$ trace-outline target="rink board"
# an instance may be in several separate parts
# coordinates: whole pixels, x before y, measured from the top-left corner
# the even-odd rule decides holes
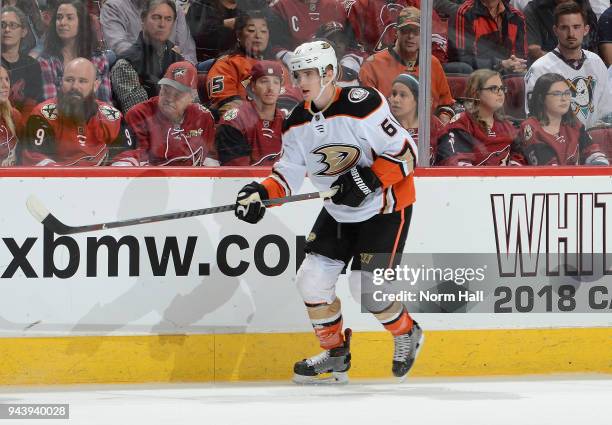
[[[264,220],[257,227],[239,222],[229,213],[60,238],[44,233],[42,227],[26,212],[25,199],[34,193],[52,212],[67,223],[77,225],[228,204],[241,186],[266,171],[184,169],[0,170],[0,194],[6,201],[0,211],[0,317],[1,355],[0,384],[95,382],[159,382],[288,379],[294,361],[318,350],[294,281],[302,244],[321,207],[321,201],[308,201],[269,210]],[[421,314],[416,317],[426,330],[427,343],[414,372],[417,376],[512,374],[566,372],[612,372],[612,317],[610,313],[570,314]],[[526,197],[528,206],[534,194],[551,194],[561,200],[560,215],[575,206],[572,199],[607,201],[612,193],[612,168],[559,169],[458,170],[420,170],[417,185],[417,202],[405,252],[496,252],[492,195]],[[355,330],[353,377],[386,377],[392,350],[391,338],[369,314],[361,313],[348,290],[344,275],[338,284],[338,295],[343,301],[344,323]],[[592,211],[594,249],[602,249],[612,223],[612,205]],[[100,242],[127,242],[111,256]],[[176,262],[163,253],[164,245],[170,252],[175,247],[181,258]],[[301,192],[315,190],[307,180]],[[576,212],[583,221],[584,210]]]

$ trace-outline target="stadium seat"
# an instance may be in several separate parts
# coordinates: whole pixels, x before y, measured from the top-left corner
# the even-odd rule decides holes
[[[608,159],[612,159],[612,127],[606,127],[602,128],[594,128],[588,131],[589,133],[595,143],[599,144],[599,145],[603,152],[607,155]]]
[[[463,97],[469,76],[462,74],[446,74],[447,79],[453,98],[457,100],[459,98]]]
[[[526,118],[525,107],[525,90],[524,79],[522,75],[513,75],[504,77],[504,83],[508,88],[508,92],[506,96],[505,107],[505,112],[509,117],[517,119],[522,119]]]

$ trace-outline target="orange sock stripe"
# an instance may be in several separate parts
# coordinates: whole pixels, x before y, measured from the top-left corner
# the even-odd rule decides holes
[[[392,335],[396,336],[404,334],[408,332],[412,329],[413,325],[413,320],[406,309],[404,308],[402,314],[394,321],[383,325]]]
[[[396,236],[392,253],[391,252],[391,257],[389,262],[388,267],[391,268],[393,267],[398,246],[401,236],[402,230],[404,226],[405,222],[405,214],[404,216],[405,211],[401,209],[401,219]]]
[[[321,348],[326,349],[326,350],[339,347],[344,344],[344,338],[342,333],[342,329],[343,323],[342,316],[338,320],[331,324],[325,325],[319,325],[313,326],[315,334],[319,340]]]

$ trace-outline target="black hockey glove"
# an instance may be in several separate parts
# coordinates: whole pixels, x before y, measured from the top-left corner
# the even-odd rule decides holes
[[[338,187],[337,192],[331,197],[332,203],[344,205],[351,207],[358,207],[368,195],[374,192],[377,188],[381,186],[381,182],[372,170],[368,167],[363,167],[357,166],[339,177],[330,187]]]
[[[257,182],[253,181],[241,189],[237,196],[235,207],[235,215],[241,220],[254,224],[260,221],[264,216],[266,208],[262,201],[267,200],[269,196],[265,187]]]

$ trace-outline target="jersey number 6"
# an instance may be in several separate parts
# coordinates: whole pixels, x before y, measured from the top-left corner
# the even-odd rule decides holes
[[[385,119],[380,125],[384,132],[391,137],[395,136],[397,133],[397,128],[393,125],[389,119],[390,118],[385,118]]]

